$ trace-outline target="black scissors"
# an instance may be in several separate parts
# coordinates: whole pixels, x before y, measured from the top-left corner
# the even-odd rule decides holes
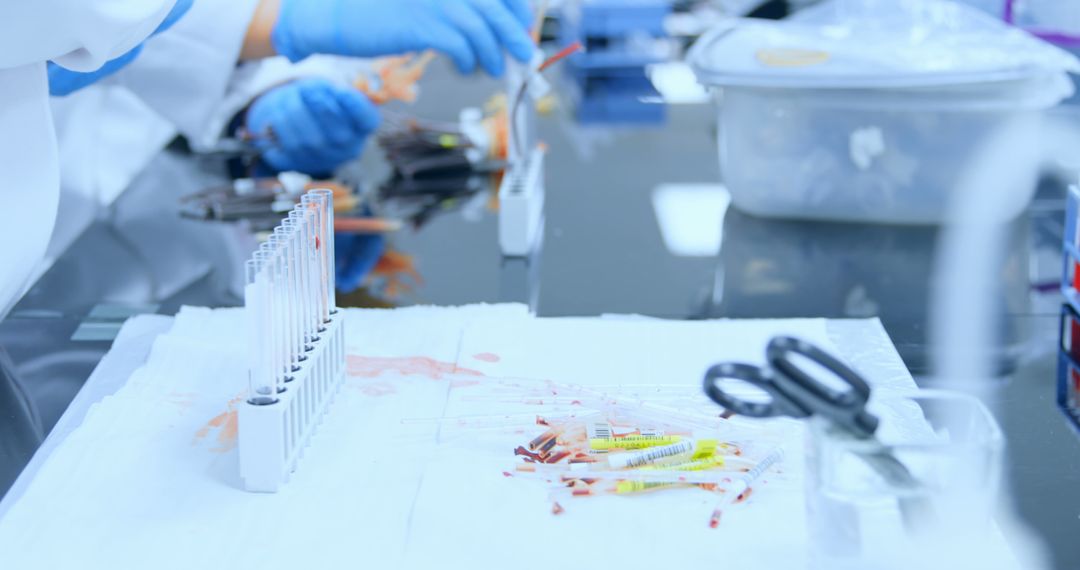
[[[705,393],[712,400],[734,414],[757,418],[788,417],[804,419],[816,416],[830,423],[830,433],[852,439],[877,443],[877,451],[861,454],[861,458],[874,469],[893,487],[909,493],[918,491],[921,485],[908,469],[875,435],[880,420],[865,409],[872,389],[863,377],[834,356],[807,342],[792,337],[780,336],[771,340],[766,349],[767,367],[738,363],[722,363],[710,367],[704,378]],[[917,527],[929,516],[930,509],[925,500],[900,494],[900,507],[908,528]],[[728,393],[719,383],[726,378],[744,382],[766,393],[769,401],[749,401]],[[840,383],[822,381],[820,374],[827,374]],[[839,383],[846,385],[847,389],[836,389]],[[811,365],[799,364],[800,360]]]
[[[877,417],[866,411],[865,407],[871,393],[870,385],[856,372],[836,358],[810,343],[790,337],[782,336],[771,340],[766,349],[767,367],[736,363],[724,363],[713,366],[706,372],[704,384],[705,391],[709,398],[734,414],[760,418],[784,416],[801,419],[819,415],[859,439],[872,438],[879,422]],[[771,397],[768,402],[748,401],[726,392],[717,381],[725,379],[739,380],[760,389]],[[808,369],[799,366],[792,355],[799,355],[815,365],[821,370],[847,385],[848,390],[839,390],[815,377]]]

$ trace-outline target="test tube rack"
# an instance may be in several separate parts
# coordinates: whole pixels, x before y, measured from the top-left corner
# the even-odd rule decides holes
[[[325,332],[308,355],[309,364],[302,365],[275,405],[255,405],[246,401],[239,411],[239,445],[241,474],[246,490],[256,492],[277,492],[296,468],[307,445],[344,381],[345,372],[344,326],[340,317],[327,324]]]
[[[1057,401],[1060,408],[1070,420],[1075,429],[1080,433],[1080,186],[1071,186],[1067,193],[1065,229],[1063,239],[1063,257],[1064,263],[1061,289],[1066,302],[1061,311]]]
[[[509,106],[507,166],[498,191],[499,201],[498,239],[503,255],[510,257],[527,257],[536,249],[541,239],[544,220],[545,190],[543,173],[545,149],[537,140],[535,132],[536,115],[535,102],[550,92],[550,86],[540,73],[542,58],[538,51],[534,60],[525,65],[508,59],[507,86]]]
[[[1071,186],[1067,193],[1065,226],[1063,240],[1063,257],[1064,263],[1061,290],[1066,301],[1075,311],[1080,312],[1080,186]]]
[[[535,248],[541,237],[544,219],[544,149],[538,146],[515,168],[507,170],[499,189],[500,210],[499,231],[499,242],[504,255],[512,257],[523,257],[529,255]]]
[[[1080,351],[1080,316],[1069,306],[1062,307],[1061,324],[1061,342],[1059,346],[1057,400],[1058,406],[1070,421],[1074,429],[1080,435],[1080,364],[1078,358]]]
[[[334,306],[333,205],[332,191],[319,189],[308,193],[247,263],[247,286],[245,290],[245,310],[249,331],[249,393],[238,409],[238,440],[240,475],[245,489],[254,492],[277,492],[296,469],[312,437],[344,381],[345,374],[344,313]]]

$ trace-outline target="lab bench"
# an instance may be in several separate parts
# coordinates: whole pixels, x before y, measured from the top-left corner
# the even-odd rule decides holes
[[[714,109],[703,104],[669,106],[663,126],[576,125],[565,107],[541,121],[540,137],[548,144],[546,222],[542,246],[527,260],[500,256],[496,213],[447,209],[417,231],[405,230],[392,238],[395,249],[413,256],[424,283],[390,303],[447,305],[484,302],[523,302],[541,316],[629,313],[677,319],[746,318],[880,318],[914,376],[927,384],[933,358],[927,337],[930,276],[938,233],[934,228],[759,219],[728,207],[717,227],[681,228],[713,239],[716,251],[674,252],[654,208],[658,187],[695,188],[718,181]],[[0,325],[0,344],[12,358],[2,371],[18,379],[16,391],[1,391],[0,428],[28,452],[40,438],[33,425],[48,433],[108,349],[124,318],[141,312],[172,314],[182,305],[230,306],[240,304],[236,286],[243,259],[254,241],[239,227],[178,219],[178,198],[222,181],[222,174],[175,145],[156,160],[147,173],[69,248]],[[1056,404],[1060,298],[1061,237],[1064,220],[1064,185],[1048,178],[1028,212],[1011,224],[1006,269],[997,285],[1003,342],[995,349],[997,416],[1008,440],[1007,483],[1017,511],[1047,543],[1058,568],[1080,568],[1080,439]],[[454,119],[461,107],[479,105],[502,84],[486,79],[461,80],[437,65],[423,82],[420,102],[402,110],[432,119]],[[388,173],[372,142],[365,158],[367,181],[376,183]],[[22,465],[10,465],[0,472],[0,493],[4,492]]]

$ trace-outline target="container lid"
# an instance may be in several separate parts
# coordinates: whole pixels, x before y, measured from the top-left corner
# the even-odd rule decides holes
[[[999,21],[971,7],[940,0],[832,0],[784,21],[734,19],[725,21],[700,38],[687,57],[699,81],[706,85],[792,88],[853,89],[908,88],[967,85],[1044,77],[1049,73],[1080,72],[1080,59],[1027,33]]]

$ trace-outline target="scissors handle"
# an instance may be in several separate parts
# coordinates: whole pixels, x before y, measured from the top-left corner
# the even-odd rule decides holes
[[[784,416],[799,418],[807,417],[811,413],[790,400],[780,390],[775,382],[775,376],[770,370],[747,364],[735,363],[722,363],[710,367],[704,376],[704,391],[709,398],[727,410],[736,414],[751,417],[762,418]],[[727,379],[742,381],[768,394],[770,400],[762,402],[751,401],[732,395],[723,388],[718,381]]]
[[[871,436],[876,430],[879,422],[878,418],[864,410],[871,393],[870,385],[859,374],[835,357],[810,343],[791,337],[781,336],[773,339],[766,348],[766,356],[771,367],[775,370],[779,387],[784,394],[812,414],[821,415],[858,436]],[[846,384],[847,390],[841,390],[831,387],[799,364],[794,355],[798,355],[825,371],[827,375]]]

